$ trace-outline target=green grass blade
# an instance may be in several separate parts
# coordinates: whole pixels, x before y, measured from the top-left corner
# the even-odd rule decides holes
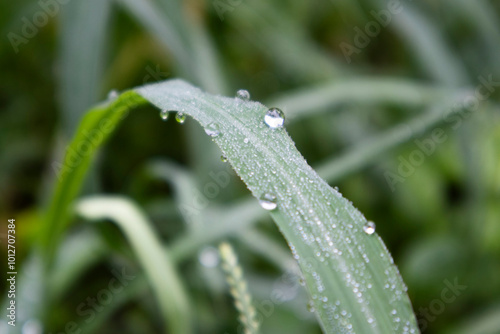
[[[70,220],[72,214],[71,205],[79,193],[93,158],[99,147],[106,141],[113,131],[116,125],[128,115],[129,110],[135,106],[139,106],[147,102],[132,91],[121,95],[119,99],[114,100],[109,105],[105,104],[94,108],[85,115],[82,120],[76,134],[67,149],[64,160],[60,162],[56,161],[52,163],[52,167],[59,180],[56,186],[52,197],[42,221],[43,226],[40,238],[44,258],[47,266],[51,265],[57,248],[61,240],[62,235]]]
[[[60,74],[59,96],[64,118],[64,129],[69,132],[64,135],[70,136],[76,128],[83,114],[94,104],[99,100],[100,84],[104,70],[104,59],[107,35],[106,31],[111,9],[111,0],[90,0],[88,1],[73,1],[62,7],[61,23]]]
[[[173,22],[163,15],[161,9],[153,2],[149,0],[119,0],[119,3],[134,17],[155,37],[170,51],[174,58],[178,63],[182,73],[186,77],[194,80],[198,77],[194,71],[193,72],[191,50],[185,36],[179,29],[179,21]]]
[[[280,106],[287,114],[288,119],[295,120],[312,115],[314,113],[349,102],[373,104],[396,104],[406,106],[419,106],[435,101],[449,91],[445,89],[393,78],[351,78],[340,81],[336,80],[307,88],[284,93],[269,100],[266,104]]]
[[[402,124],[397,125],[378,136],[368,139],[352,148],[342,155],[331,159],[323,163],[317,167],[318,174],[329,182],[336,182],[348,174],[358,171],[366,166],[373,161],[380,158],[384,154],[402,144],[424,133],[448,119],[451,115],[463,111],[461,107],[456,107],[459,103],[465,101],[464,97],[457,94],[449,100],[438,103],[429,109],[424,115],[418,116]]]
[[[401,12],[394,16],[394,31],[401,36],[401,40],[408,45],[412,53],[419,62],[422,69],[426,71],[428,76],[440,82],[450,86],[461,86],[468,83],[468,76],[462,64],[455,54],[449,47],[447,40],[431,20],[425,16],[414,6],[410,3],[405,3],[404,8]],[[382,9],[387,5],[386,1],[376,0],[369,1]]]
[[[263,120],[267,108],[259,103],[242,101],[237,99],[212,96],[184,82],[176,80],[138,88],[137,92],[161,109],[172,110],[183,110],[198,121],[205,128],[216,134],[213,138],[256,198],[260,198],[268,192],[276,196],[278,209],[271,211],[271,215],[286,238],[303,271],[310,294],[321,324],[325,332],[345,331],[350,332],[397,333],[408,327],[414,332],[418,330],[406,289],[389,253],[378,236],[363,232],[367,221],[351,204],[325,182],[309,167],[284,130],[268,128]]]
[[[190,314],[187,296],[181,280],[167,251],[153,231],[150,223],[140,210],[127,199],[116,197],[94,197],[78,201],[77,212],[87,219],[95,220],[110,219],[116,222],[126,236],[138,258],[138,262],[142,264],[147,277],[157,297],[169,332],[182,334],[191,332]]]
[[[286,76],[308,80],[329,79],[340,76],[344,71],[339,60],[331,56],[308,38],[304,30],[296,21],[292,20],[283,12],[283,8],[276,3],[265,1],[256,1],[241,4],[233,15],[228,15],[230,22],[241,37],[251,42],[253,47],[257,48]],[[294,69],[291,73],[290,68]]]
[[[54,263],[54,268],[49,272],[50,276],[47,289],[47,294],[53,304],[59,302],[64,295],[75,281],[87,270],[105,257],[107,249],[102,239],[94,231],[84,231],[71,236],[64,241],[59,248],[58,255]]]
[[[148,165],[148,170],[152,175],[172,184],[175,192],[176,202],[178,208],[189,207],[195,195],[194,191],[196,188],[196,183],[194,178],[190,172],[177,165],[174,163],[164,160],[157,160]],[[194,230],[203,224],[200,215],[194,214],[187,214],[183,216],[189,228]]]

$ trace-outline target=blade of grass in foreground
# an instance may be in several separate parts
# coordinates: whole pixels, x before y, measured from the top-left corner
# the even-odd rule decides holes
[[[255,196],[262,200],[268,196],[268,201],[262,201],[264,208],[273,209],[270,213],[291,247],[294,256],[299,262],[319,320],[325,332],[358,332],[383,333],[418,332],[416,323],[405,287],[388,251],[367,220],[345,199],[316,174],[307,164],[283,128],[271,128],[263,121],[267,108],[259,103],[210,95],[182,81],[174,80],[135,89],[142,97],[133,92],[127,92],[108,105],[97,107],[84,118],[79,131],[69,148],[76,149],[83,143],[89,141],[83,134],[98,129],[103,120],[107,120],[110,126],[116,126],[131,107],[145,103],[144,97],[162,109],[173,111],[180,110],[196,119],[219,146],[234,168]],[[45,250],[55,247],[71,215],[66,209],[76,196],[93,153],[109,134],[110,130],[81,159],[80,163],[73,164],[69,153],[61,170],[62,180],[59,185],[45,222],[44,230]]]
[[[77,211],[85,218],[95,220],[111,219],[117,223],[129,241],[140,262],[144,267],[145,273],[160,304],[161,312],[170,333],[190,333],[190,315],[187,295],[170,256],[162,245],[152,229],[146,217],[127,199],[116,197],[92,197],[78,202]]]
[[[307,164],[284,129],[270,127],[265,123],[264,118],[268,109],[259,103],[210,95],[182,81],[169,81],[136,89],[138,93],[161,109],[173,111],[180,110],[196,119],[219,146],[234,168],[252,192],[269,211],[289,244],[300,265],[318,317],[325,332],[396,333],[418,331],[406,289],[388,251],[372,227],[360,212],[316,174]]]

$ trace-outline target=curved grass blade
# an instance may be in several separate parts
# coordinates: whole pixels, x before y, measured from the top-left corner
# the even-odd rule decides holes
[[[287,114],[287,119],[295,121],[322,111],[328,108],[332,108],[350,102],[373,104],[396,104],[408,107],[421,106],[434,101],[441,99],[446,95],[451,93],[449,89],[420,84],[404,80],[392,78],[352,78],[339,81],[332,81],[320,84],[304,89],[300,89],[284,93],[269,100],[267,104],[280,106]]]
[[[446,39],[433,22],[421,13],[418,8],[410,3],[405,3],[404,8],[400,13],[394,16],[394,31],[401,36],[402,41],[407,44],[408,48],[412,50],[412,53],[418,61],[423,70],[427,72],[428,76],[440,82],[449,86],[460,87],[470,82],[467,74],[458,58],[450,47]],[[377,0],[368,1],[378,8],[383,8],[387,5],[386,1]]]
[[[321,324],[325,332],[349,332],[400,333],[406,328],[413,333],[418,331],[406,289],[389,253],[380,238],[369,229],[370,233],[365,233],[367,221],[351,204],[317,175],[307,164],[283,129],[272,129],[263,122],[267,108],[259,103],[210,95],[182,81],[175,80],[137,88],[138,93],[161,109],[172,110],[183,110],[199,122],[218,145],[256,198],[261,198],[265,193],[276,196],[277,208],[270,213],[288,242],[295,257],[299,262]]]
[[[196,195],[193,190],[196,189],[196,184],[193,176],[186,170],[172,162],[165,160],[156,160],[148,165],[148,171],[154,176],[162,179],[167,182],[171,183],[175,191],[176,203],[181,212],[188,209],[181,209],[188,207]],[[189,229],[194,230],[202,225],[202,220],[199,214],[184,214],[183,217]]]
[[[59,90],[60,102],[63,113],[64,128],[68,131],[65,135],[69,138],[76,128],[81,117],[99,98],[101,78],[104,72],[104,55],[107,44],[107,30],[111,9],[111,0],[91,0],[89,1],[73,1],[62,7],[61,22],[62,26],[60,36],[61,40],[60,47],[61,72]]]
[[[117,124],[127,116],[130,109],[148,103],[134,92],[128,92],[123,94],[117,99],[109,103],[98,106],[90,110],[83,118],[75,136],[67,149],[65,159],[61,162],[53,161],[52,166],[58,177],[58,182],[46,213],[43,218],[43,227],[40,240],[47,267],[51,266],[56,250],[61,240],[61,236],[70,220],[71,214],[71,204],[79,193],[90,164],[97,150],[108,138]]]
[[[178,276],[172,260],[167,250],[161,244],[146,217],[129,200],[118,197],[106,197],[93,197],[81,200],[77,203],[77,210],[83,217],[93,220],[111,219],[117,223],[129,241],[140,262],[143,266],[147,277],[158,299],[169,332],[182,334],[191,332],[190,314],[187,297],[181,280]]]

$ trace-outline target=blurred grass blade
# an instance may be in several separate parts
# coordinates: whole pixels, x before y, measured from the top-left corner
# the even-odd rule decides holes
[[[179,65],[185,77],[195,81],[205,89],[213,93],[225,93],[226,89],[222,74],[222,69],[218,61],[216,53],[211,40],[204,30],[200,27],[198,22],[187,22],[187,16],[184,12],[180,2],[168,0],[161,1],[158,5],[154,2],[150,0],[119,0],[124,7],[154,36],[170,51]]]
[[[269,100],[266,104],[280,106],[287,114],[288,119],[293,120],[308,116],[314,113],[323,111],[328,108],[333,108],[347,102],[351,102],[373,104],[391,103],[406,106],[420,106],[436,100],[443,97],[449,90],[442,88],[420,84],[405,80],[386,78],[347,78],[340,81],[332,81],[307,88],[284,93]]]
[[[105,104],[96,107],[85,114],[75,135],[67,149],[63,162],[56,161],[51,164],[59,179],[47,209],[42,219],[43,226],[40,237],[41,246],[46,266],[50,267],[64,231],[70,220],[72,214],[71,205],[81,189],[84,180],[96,151],[107,139],[113,131],[114,126],[127,116],[131,108],[146,103],[146,101],[130,91],[129,93],[121,94],[120,98],[112,101],[112,108]]]
[[[93,197],[78,201],[76,208],[79,214],[88,219],[97,220],[110,219],[117,223],[129,241],[138,258],[138,262],[142,264],[147,277],[158,299],[166,325],[170,333],[190,333],[191,322],[187,296],[181,280],[169,255],[152,229],[150,223],[140,210],[127,199],[116,197]]]
[[[422,69],[426,71],[428,76],[436,80],[449,86],[459,87],[468,84],[468,79],[467,74],[457,56],[450,48],[446,40],[434,23],[419,12],[417,8],[410,3],[405,3],[404,8],[401,12],[394,16],[394,25],[391,25],[396,33],[400,35],[403,42],[407,44],[413,54],[419,62]],[[387,7],[387,1],[377,0],[371,0],[370,2],[381,8]]]
[[[180,67],[183,75],[195,81],[197,76],[192,65],[193,63],[189,45],[184,33],[179,28],[179,21],[173,22],[163,15],[160,7],[156,6],[151,0],[118,0],[124,7],[134,17],[155,37],[168,49]]]
[[[345,154],[333,158],[323,163],[316,168],[319,175],[330,183],[336,182],[349,174],[360,170],[376,159],[380,159],[386,153],[411,139],[423,134],[427,131],[449,119],[451,115],[461,112],[464,109],[456,106],[464,105],[459,103],[465,101],[465,95],[457,94],[448,100],[437,103],[433,106],[422,116],[417,116],[406,122],[397,125],[374,138],[370,138],[350,149]]]
[[[59,248],[58,255],[55,261],[53,271],[51,269],[48,284],[48,296],[52,303],[58,303],[74,282],[80,277],[93,265],[104,258],[107,250],[105,244],[98,234],[93,231],[84,231],[71,236],[64,241]]]
[[[29,254],[27,258],[23,260],[22,270],[18,274],[15,282],[15,303],[16,311],[15,326],[7,325],[7,322],[13,320],[7,317],[7,310],[10,306],[10,302],[14,299],[8,297],[8,293],[5,293],[1,304],[2,309],[6,310],[5,314],[0,320],[0,329],[7,329],[1,334],[17,334],[21,333],[20,329],[27,323],[30,322],[36,327],[43,326],[43,320],[47,311],[45,303],[46,292],[44,288],[47,283],[43,263],[43,259],[40,253],[36,249]],[[6,279],[10,277],[5,274]]]
[[[292,20],[282,11],[286,9],[273,2],[263,1],[256,1],[242,4],[235,12],[228,16],[235,28],[243,39],[250,41],[255,48],[260,48],[264,56],[268,57],[270,62],[274,62],[276,67],[282,71],[283,76],[305,79],[311,81],[336,77],[342,74],[343,70],[340,62],[318,46],[306,35],[304,30],[296,21]]]
[[[443,333],[452,334],[495,334],[499,332],[500,326],[500,305],[496,304],[486,310],[483,310],[472,316],[466,319],[461,319],[460,324],[456,325],[452,330],[446,331]]]
[[[83,114],[94,104],[98,101],[101,88],[100,84],[104,70],[105,49],[107,45],[107,26],[109,21],[111,5],[111,0],[87,0],[85,1],[72,1],[62,6],[61,20],[60,53],[60,72],[59,97],[63,113],[63,129],[68,132],[64,133],[68,138],[75,130]]]
[[[255,197],[261,199],[265,193],[276,197],[277,209],[270,212],[287,240],[303,271],[310,294],[323,329],[328,333],[337,331],[383,333],[400,333],[405,326],[414,332],[418,330],[405,287],[390,255],[377,234],[365,233],[367,221],[350,203],[328,185],[309,167],[284,130],[270,128],[263,122],[267,107],[255,102],[244,102],[238,99],[212,96],[182,81],[175,80],[137,88],[137,92],[160,108],[167,110],[183,110],[198,121],[216,142]]]
[[[176,203],[187,224],[189,229],[195,230],[201,226],[202,222],[200,214],[191,214],[189,210],[196,195],[194,191],[197,189],[194,177],[192,176],[190,172],[175,164],[166,160],[156,160],[149,165],[148,168],[152,175],[172,184],[175,191]]]

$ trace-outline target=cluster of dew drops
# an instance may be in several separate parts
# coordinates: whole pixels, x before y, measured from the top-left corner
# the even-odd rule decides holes
[[[278,129],[283,128],[285,120],[285,115],[281,109],[273,107],[268,109],[264,115],[263,121],[270,129]],[[276,209],[278,204],[277,201],[277,197],[271,193],[264,193],[259,199],[259,205],[266,210],[271,211]],[[214,123],[210,123],[205,128],[205,132],[212,137],[217,137],[220,133],[218,124]],[[242,101],[250,101],[250,94],[247,90],[241,89],[236,92],[236,98]],[[363,230],[366,234],[371,235],[375,233],[375,224],[370,221],[363,226]],[[169,113],[174,111],[164,109],[160,111],[160,117],[163,121],[167,121],[169,117]],[[177,112],[175,118],[178,123],[183,124],[187,117],[181,112]],[[226,156],[222,155],[220,160],[223,162],[227,162],[228,160]]]

